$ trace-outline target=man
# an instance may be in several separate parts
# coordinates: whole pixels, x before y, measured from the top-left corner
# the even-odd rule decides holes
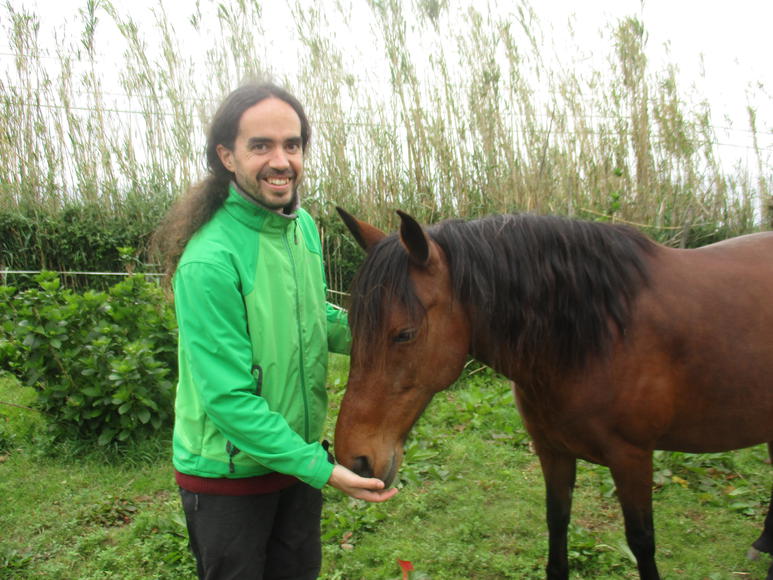
[[[362,478],[330,460],[320,441],[327,404],[325,381],[328,351],[348,353],[350,337],[345,313],[326,302],[326,286],[318,232],[309,214],[300,208],[298,190],[311,131],[301,104],[281,87],[265,84],[243,86],[229,95],[215,114],[208,133],[207,158],[210,174],[175,205],[156,236],[169,273],[174,272],[173,286],[179,330],[179,377],[173,445],[175,470],[200,578],[316,579],[321,565],[320,519],[322,498],[320,488],[328,483],[353,497],[371,501],[384,501],[396,494],[377,479]]]

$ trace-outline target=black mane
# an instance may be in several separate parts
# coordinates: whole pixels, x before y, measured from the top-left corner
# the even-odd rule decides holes
[[[458,299],[473,312],[473,332],[481,336],[491,336],[507,352],[527,364],[539,359],[566,368],[580,364],[593,354],[601,352],[611,339],[615,328],[622,334],[629,322],[631,302],[648,279],[645,256],[654,249],[654,243],[641,233],[630,227],[547,216],[521,214],[495,216],[471,221],[449,220],[427,229],[428,235],[441,246],[449,260],[454,291]],[[350,319],[359,357],[385,345],[372,342],[386,337],[382,325],[384,300],[398,300],[419,322],[424,314],[408,276],[408,256],[395,234],[386,238],[371,251],[354,280]]]

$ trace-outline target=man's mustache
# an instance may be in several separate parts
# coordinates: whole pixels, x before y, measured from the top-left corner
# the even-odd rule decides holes
[[[292,179],[296,178],[296,172],[291,169],[279,170],[271,169],[263,170],[257,174],[257,179],[260,180],[266,179],[274,177],[281,177],[285,178]]]

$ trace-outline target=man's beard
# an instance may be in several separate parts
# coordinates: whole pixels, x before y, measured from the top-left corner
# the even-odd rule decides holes
[[[298,205],[299,195],[299,183],[296,172],[291,170],[279,171],[270,169],[262,171],[255,176],[255,185],[256,191],[252,191],[238,183],[235,178],[234,180],[242,191],[251,199],[261,206],[272,211],[281,211],[286,214],[291,214]],[[269,197],[263,195],[261,185],[263,181],[273,177],[283,177],[288,179],[292,184],[292,195],[288,202],[284,204],[272,204]]]

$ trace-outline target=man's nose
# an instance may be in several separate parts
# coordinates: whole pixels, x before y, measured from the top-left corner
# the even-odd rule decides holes
[[[273,151],[271,156],[269,160],[269,164],[271,168],[278,169],[286,169],[290,166],[289,159],[286,153],[283,148],[279,147]]]

